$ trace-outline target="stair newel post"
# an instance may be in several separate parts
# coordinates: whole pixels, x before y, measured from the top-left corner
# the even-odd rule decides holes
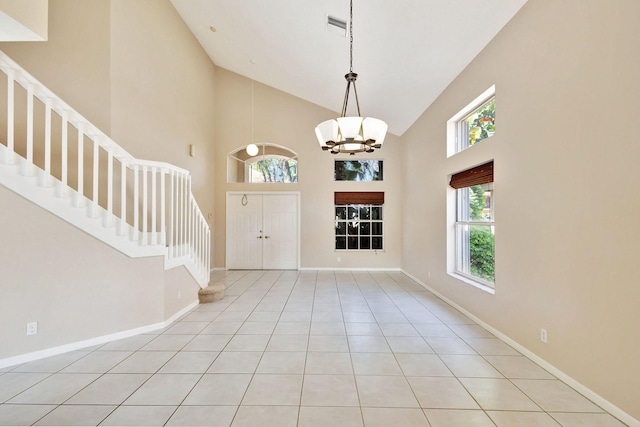
[[[50,98],[47,98],[45,104],[45,136],[44,159],[44,170],[45,174],[42,183],[42,185],[47,187],[51,185],[51,156],[52,124],[51,119],[52,121],[52,102]]]
[[[134,207],[133,208],[134,217],[133,219],[134,221],[132,233],[132,240],[137,241],[139,232],[139,180],[138,173],[139,167],[137,164],[133,166],[133,171],[134,181],[133,185],[134,189],[133,200]]]
[[[199,263],[201,252],[201,246],[200,248],[201,242],[200,238],[201,226],[200,221],[201,221],[200,217],[194,212],[194,219],[195,217],[194,226],[194,258],[194,262],[200,269],[200,261]]]
[[[205,228],[204,223],[204,216],[200,216],[198,223],[198,230],[197,234],[198,238],[198,258],[197,260],[200,267],[200,271],[203,272],[204,268],[204,258],[203,260],[204,252],[204,232]]]
[[[109,146],[106,150],[107,152],[107,212],[106,221],[104,222],[105,226],[110,227],[112,226],[113,210],[113,148]]]
[[[198,258],[195,260],[199,268],[198,268],[201,272],[204,268],[204,259],[202,258],[204,254],[203,246],[204,242],[203,236],[204,234],[204,223],[203,225],[204,218],[200,217],[198,220]]]
[[[191,190],[191,175],[186,175],[187,178],[185,183],[186,187],[184,192],[185,202],[185,225],[184,238],[185,242],[184,249],[184,255],[189,256],[191,255]]]
[[[177,188],[175,181],[175,171],[171,169],[170,174],[170,192],[169,211],[170,215],[169,220],[168,242],[169,250],[169,258],[175,257],[174,235],[175,231],[175,215],[176,197],[175,195]]]
[[[7,90],[7,148],[5,164],[14,164],[15,126],[14,120],[15,112],[15,88],[14,71],[10,69],[7,74],[7,81],[8,83]]]
[[[188,252],[187,254],[192,258],[194,237],[193,232],[193,198],[191,190],[191,176],[189,176],[188,183],[188,190],[187,194],[188,200],[188,249],[187,247]]]
[[[120,228],[119,233],[122,237],[125,234],[127,222],[127,216],[126,199],[127,201],[126,184],[127,170],[128,166],[124,159],[120,159],[121,165],[121,205],[120,209],[121,211],[120,224]]]
[[[184,193],[184,177],[182,173],[180,173],[177,183],[178,184],[177,195],[178,200],[177,207],[177,218],[176,245],[176,257],[182,256],[183,230],[183,209],[184,201],[183,203]]]
[[[151,168],[151,245],[156,245],[158,241],[157,236],[156,219],[157,221],[157,176],[158,170],[155,166]]]
[[[97,135],[93,137],[93,187],[92,191],[93,195],[92,198],[91,217],[98,217],[99,199],[99,154],[100,148],[99,141],[99,137]]]
[[[160,206],[160,242],[159,242],[162,246],[166,245],[166,181],[166,172],[165,168],[161,168],[160,173]]]
[[[142,235],[141,244],[145,246],[148,244],[148,180],[148,167],[143,165],[142,170],[142,188],[143,192],[142,201]]]
[[[181,193],[181,234],[180,245],[181,243],[180,251],[180,255],[183,256],[186,254],[186,237],[187,227],[186,229],[187,221],[187,192],[188,174],[182,174]]]
[[[33,161],[34,128],[34,89],[32,83],[27,86],[27,111],[26,146],[26,159],[25,170],[23,171],[24,175],[29,176],[33,175],[34,166]]]
[[[77,183],[76,206],[80,207],[84,205],[83,201],[84,195],[84,139],[83,124],[78,122],[77,130],[78,134],[77,149]]]
[[[210,268],[211,250],[211,229],[208,227],[206,234],[206,254],[205,259],[206,269],[206,273],[205,277],[209,277]]]
[[[60,190],[58,195],[61,197],[66,197],[67,193],[68,181],[68,113],[65,109],[62,113],[61,136],[61,185]]]

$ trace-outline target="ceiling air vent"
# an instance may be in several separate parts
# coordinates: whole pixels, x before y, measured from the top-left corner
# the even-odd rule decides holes
[[[327,31],[338,34],[346,38],[347,32],[347,22],[331,16],[327,15]]]

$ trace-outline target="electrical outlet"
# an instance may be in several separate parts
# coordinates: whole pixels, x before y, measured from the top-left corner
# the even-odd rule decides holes
[[[540,331],[540,338],[543,343],[547,343],[547,330],[543,328]]]
[[[26,325],[26,333],[29,337],[29,335],[34,335],[38,333],[38,326],[37,322],[28,322]]]
[[[180,301],[181,297],[181,291],[178,291],[178,298]]]
[[[341,257],[337,257],[337,262],[341,262]]]
[[[432,278],[431,277],[431,272],[428,272],[428,279]]]

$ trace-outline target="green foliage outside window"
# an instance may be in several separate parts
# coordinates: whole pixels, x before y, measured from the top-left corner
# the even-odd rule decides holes
[[[495,268],[494,235],[491,231],[490,227],[486,227],[472,226],[470,230],[470,271],[472,275],[483,279],[493,283],[495,279],[494,274]]]
[[[471,226],[469,238],[470,258],[470,271],[472,275],[494,283],[495,255],[495,245],[494,236],[489,226]],[[487,201],[484,195],[484,190],[479,184],[470,188],[470,199],[469,204],[471,220],[484,220],[483,210]]]
[[[493,135],[495,132],[495,98],[492,99],[483,105],[466,119],[469,127],[469,146],[473,145],[478,142]]]
[[[339,181],[383,181],[383,161],[379,160],[357,160],[353,161],[341,160],[335,160],[334,176],[334,180]]]
[[[277,182],[288,183],[294,183],[298,181],[298,174],[297,161],[293,159],[273,158],[266,158],[251,164],[251,168],[254,175],[257,174],[262,182],[269,183]],[[259,182],[255,178],[250,182]]]

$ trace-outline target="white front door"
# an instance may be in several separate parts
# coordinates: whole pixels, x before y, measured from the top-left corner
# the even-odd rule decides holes
[[[296,269],[298,264],[298,202],[299,198],[297,193],[255,194],[228,194],[227,201],[227,269]]]

